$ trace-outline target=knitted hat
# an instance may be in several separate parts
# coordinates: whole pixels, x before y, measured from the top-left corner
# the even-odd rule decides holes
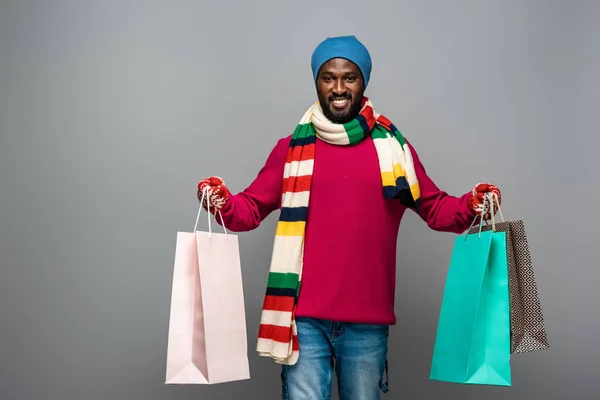
[[[314,78],[316,82],[319,71],[323,64],[334,58],[344,58],[352,62],[357,65],[361,72],[364,84],[364,89],[366,89],[370,78],[372,63],[370,55],[366,47],[354,36],[350,35],[351,36],[330,37],[321,42],[314,51],[312,56],[311,63]]]

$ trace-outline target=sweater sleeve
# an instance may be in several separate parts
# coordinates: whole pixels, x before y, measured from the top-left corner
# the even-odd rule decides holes
[[[440,189],[428,175],[413,146],[407,140],[407,143],[411,151],[420,188],[420,208],[418,214],[432,230],[443,232],[462,233],[467,230],[475,218],[475,214],[468,206],[468,199],[470,192],[468,192],[459,197],[452,196]]]
[[[234,194],[227,189],[229,199],[221,211],[225,227],[233,232],[241,232],[250,231],[257,228],[268,215],[281,206],[282,189],[284,168],[291,136],[279,140],[270,153],[265,163],[249,186],[241,192]],[[220,217],[216,216],[215,221],[221,225]]]

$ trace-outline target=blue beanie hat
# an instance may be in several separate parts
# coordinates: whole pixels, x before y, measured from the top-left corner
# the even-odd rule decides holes
[[[314,78],[316,82],[319,71],[323,64],[334,58],[344,58],[356,64],[360,70],[363,78],[364,84],[363,89],[366,89],[370,78],[372,63],[370,55],[366,47],[354,36],[341,36],[339,37],[331,37],[326,39],[317,46],[312,55],[311,64]]]

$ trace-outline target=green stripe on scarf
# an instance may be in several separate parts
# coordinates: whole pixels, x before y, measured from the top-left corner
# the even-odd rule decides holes
[[[358,120],[359,119],[355,119],[343,125],[347,133],[349,142],[351,145],[359,143],[366,137],[367,132],[365,132],[361,124]]]
[[[272,288],[285,289],[297,289],[298,285],[298,274],[294,273],[282,273],[270,272],[268,278],[267,286]]]

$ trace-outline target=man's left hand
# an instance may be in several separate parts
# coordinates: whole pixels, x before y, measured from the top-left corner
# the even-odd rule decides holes
[[[491,219],[489,198],[485,203],[485,209],[484,206],[484,196],[486,193],[490,193],[494,196],[494,200],[497,200],[500,205],[501,203],[501,191],[495,186],[488,183],[478,183],[473,189],[468,199],[468,206],[472,212],[479,216],[484,220],[489,220]],[[494,202],[494,215],[498,210],[498,206]]]

